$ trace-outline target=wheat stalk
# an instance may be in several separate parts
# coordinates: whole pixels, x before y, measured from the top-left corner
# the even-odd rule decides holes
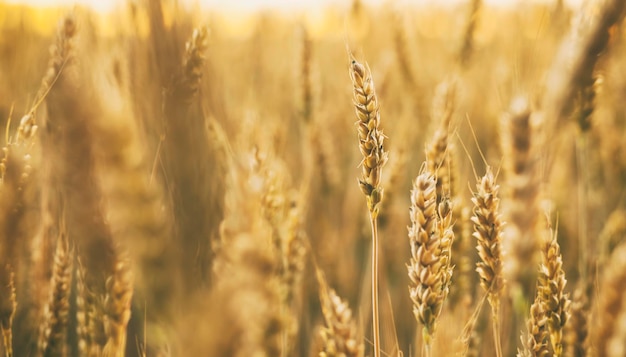
[[[359,183],[361,190],[366,195],[369,212],[372,234],[372,299],[374,355],[380,357],[380,344],[378,294],[378,254],[379,245],[377,224],[380,204],[383,196],[383,190],[380,184],[382,173],[382,169],[387,160],[387,153],[383,148],[384,135],[379,128],[380,118],[378,102],[371,73],[369,67],[358,62],[352,57],[349,73],[353,84],[353,100],[357,118],[359,146],[363,159],[361,163],[362,173]]]
[[[12,335],[13,321],[17,305],[14,278],[14,274],[10,265],[8,264],[0,268],[0,290],[1,294],[0,303],[0,327],[3,337],[5,357],[13,357],[13,346]]]

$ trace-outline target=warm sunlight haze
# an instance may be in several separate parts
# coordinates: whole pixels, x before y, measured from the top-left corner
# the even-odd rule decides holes
[[[626,357],[626,0],[397,0],[117,0],[0,0],[0,357],[603,357]]]
[[[263,9],[278,9],[287,11],[294,10],[303,10],[328,6],[344,5],[349,3],[348,1],[330,0],[233,0],[226,1],[216,0],[198,0],[202,7],[208,9],[240,10],[245,12]],[[29,4],[35,6],[47,6],[81,4],[86,5],[98,11],[110,11],[124,1],[120,0],[20,0],[8,0],[7,3],[14,3]],[[410,6],[441,5],[452,5],[467,2],[463,0],[365,0],[364,3],[375,5],[390,4],[397,6],[412,5]],[[485,3],[500,6],[510,6],[522,2],[529,2],[526,0],[486,0]],[[579,5],[583,0],[566,0],[565,2],[573,6]],[[550,0],[529,0],[532,2],[546,3]],[[193,1],[183,1],[181,3],[193,3]]]

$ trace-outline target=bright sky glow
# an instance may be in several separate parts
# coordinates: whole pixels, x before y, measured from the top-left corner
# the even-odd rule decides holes
[[[198,0],[203,8],[210,9],[234,10],[247,12],[262,9],[278,9],[286,11],[293,10],[319,9],[323,7],[337,5],[344,6],[350,3],[350,0]],[[8,3],[29,4],[34,6],[51,7],[49,6],[80,4],[86,5],[97,11],[104,12],[108,12],[114,9],[118,5],[123,4],[124,0],[4,0]],[[364,0],[365,3],[376,5],[376,4],[391,3],[396,6],[405,4],[409,5],[456,4],[470,1],[468,0]],[[514,5],[523,2],[529,2],[524,0],[484,0],[487,4],[499,6],[505,6]],[[565,2],[572,6],[578,6],[583,0],[566,0]],[[536,0],[533,2],[552,2],[555,0]],[[182,0],[183,3],[190,2]]]

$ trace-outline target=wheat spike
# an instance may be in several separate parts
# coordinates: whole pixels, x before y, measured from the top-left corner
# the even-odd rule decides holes
[[[44,309],[44,313],[40,336],[39,347],[43,356],[57,356],[67,354],[66,340],[70,309],[70,293],[72,277],[73,255],[69,247],[69,243],[67,235],[62,228],[58,238],[54,259],[54,263],[49,300]]]
[[[57,31],[56,42],[50,49],[51,55],[48,66],[47,72],[43,78],[41,85],[37,94],[35,103],[25,116],[21,118],[17,133],[17,141],[20,142],[30,139],[34,136],[38,129],[36,122],[36,110],[44,99],[60,75],[66,65],[70,63],[73,59],[73,51],[77,27],[73,12],[69,13],[60,21]]]
[[[107,341],[103,350],[103,356],[116,357],[121,357],[125,355],[126,339],[126,327],[130,318],[131,312],[131,305],[133,293],[133,277],[128,262],[123,258],[118,258],[115,268],[114,274],[107,279],[106,284],[107,294],[104,301],[105,309],[105,315],[104,326],[107,337]]]
[[[353,83],[353,101],[357,118],[359,146],[363,159],[361,163],[362,173],[359,183],[361,190],[366,196],[369,211],[372,236],[371,260],[372,272],[372,314],[374,357],[380,357],[381,352],[379,319],[378,274],[379,250],[378,221],[379,209],[383,196],[383,190],[381,186],[382,169],[387,161],[388,154],[384,149],[383,143],[385,137],[379,127],[380,121],[378,102],[371,73],[369,66],[360,64],[351,56],[352,60],[349,73]]]
[[[438,207],[436,201],[436,180],[434,174],[423,168],[419,176],[415,179],[411,193],[411,198],[409,236],[411,251],[411,258],[408,267],[409,277],[412,283],[409,289],[414,306],[413,310],[416,318],[424,327],[423,332],[426,344],[429,345],[436,328],[436,321],[442,310],[444,301],[448,295],[452,272],[452,268],[450,264],[451,246],[453,238],[451,219],[451,210],[450,201],[444,201]]]
[[[320,357],[362,357],[364,354],[364,347],[360,337],[358,336],[356,325],[352,317],[352,312],[347,303],[340,298],[333,289],[329,288],[322,273],[318,270],[317,275],[319,286],[319,294],[326,326],[319,331],[323,342],[323,349],[319,354]]]
[[[178,79],[182,82],[178,84],[177,90],[180,92],[176,93],[186,100],[189,100],[195,96],[198,92],[202,75],[202,69],[205,59],[205,53],[207,49],[207,43],[208,31],[206,27],[201,27],[194,30],[190,39],[185,46],[185,53],[183,61],[183,75]]]
[[[502,273],[502,255],[501,251],[502,237],[502,227],[501,216],[499,212],[499,199],[498,195],[499,185],[495,184],[495,179],[489,166],[486,173],[482,178],[477,185],[477,189],[472,200],[474,204],[474,214],[471,219],[474,224],[475,231],[473,235],[477,240],[478,243],[477,248],[481,262],[477,263],[477,270],[481,279],[481,285],[488,295],[489,303],[494,307],[499,305],[499,300],[504,284]]]
[[[101,347],[106,340],[103,323],[103,315],[98,297],[87,287],[85,278],[86,272],[84,267],[81,263],[80,258],[76,258],[76,282],[77,292],[76,296],[77,314],[76,312],[77,326],[78,350],[81,356],[99,356],[101,352]]]
[[[359,180],[361,191],[366,195],[369,210],[375,218],[378,213],[379,205],[382,200],[383,193],[380,185],[383,167],[387,160],[387,153],[384,149],[383,143],[385,138],[380,128],[379,130],[380,121],[379,106],[370,69],[367,65],[363,65],[352,58],[350,69],[350,75],[353,85],[353,99],[357,118],[359,146],[363,159],[362,164],[362,174]]]
[[[527,352],[529,357],[545,357],[550,355],[549,343],[548,320],[541,297],[537,296],[530,309],[530,316],[527,321],[528,335],[527,342]]]
[[[543,255],[543,261],[540,267],[538,282],[538,293],[544,306],[551,345],[555,356],[561,356],[563,352],[563,329],[569,317],[569,308],[570,302],[569,295],[565,293],[565,287],[566,283],[565,274],[563,270],[563,263],[559,245],[557,241],[557,235],[556,230],[549,241],[545,243],[542,251]]]

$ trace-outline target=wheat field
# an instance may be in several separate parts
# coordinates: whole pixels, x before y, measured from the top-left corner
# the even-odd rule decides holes
[[[37,8],[0,2],[0,124],[3,134],[0,168],[0,350],[6,356],[318,356],[322,357],[541,356],[626,356],[626,29],[621,25],[626,5],[620,0],[593,0],[577,8],[560,1],[494,6],[479,0],[444,6],[415,6],[388,1],[376,6],[354,0],[314,11],[263,10],[238,13],[180,4],[174,0],[128,0],[108,15],[83,8]]]

